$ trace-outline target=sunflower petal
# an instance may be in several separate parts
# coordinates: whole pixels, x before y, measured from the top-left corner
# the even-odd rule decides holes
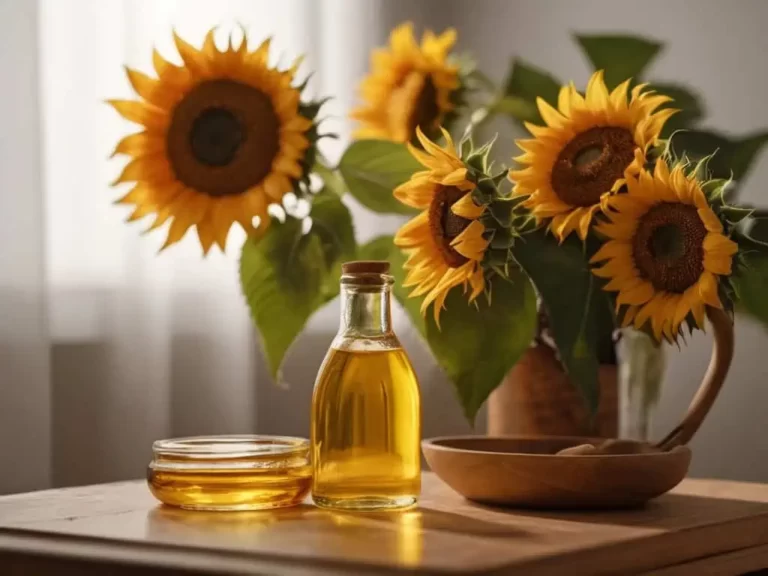
[[[122,155],[128,155],[137,157],[159,153],[165,149],[165,140],[145,131],[126,136],[117,144],[111,156]]]
[[[710,232],[704,239],[703,244],[705,252],[730,256],[734,254],[738,251],[738,244],[722,234]]]
[[[718,295],[718,286],[716,278],[712,273],[705,271],[700,276],[698,283],[699,296],[704,303],[715,308],[722,308],[722,304]]]
[[[608,241],[602,245],[598,251],[594,254],[590,260],[592,264],[605,260],[616,257],[624,259],[628,259],[632,257],[632,249],[629,243],[614,241]]]
[[[721,254],[714,254],[708,252],[704,254],[703,263],[704,269],[714,274],[725,275],[730,275],[732,271],[732,258],[729,256]]]
[[[451,206],[451,212],[456,215],[470,220],[474,220],[480,217],[486,209],[482,206],[477,206],[474,202],[470,193],[467,193]]]
[[[207,59],[204,54],[196,49],[184,40],[174,31],[173,34],[173,39],[177,49],[185,65],[196,78],[204,78],[208,76],[209,72],[209,68]]]
[[[162,110],[152,105],[137,101],[121,100],[108,100],[107,102],[124,118],[132,122],[143,125],[149,129],[158,130],[163,130],[167,125],[169,121],[169,115]]]
[[[430,235],[428,216],[428,212],[424,211],[403,225],[396,233],[394,241],[395,245],[402,247],[408,247],[417,244]]]
[[[641,305],[647,302],[655,295],[655,291],[652,285],[648,281],[643,281],[630,289],[621,291],[617,297],[617,304]]]
[[[560,128],[565,125],[566,119],[558,110],[553,107],[541,97],[537,97],[536,104],[542,118],[549,127],[556,128]]]
[[[624,312],[621,325],[623,328],[627,327],[631,325],[638,311],[639,307],[630,305],[631,306],[627,306]]]

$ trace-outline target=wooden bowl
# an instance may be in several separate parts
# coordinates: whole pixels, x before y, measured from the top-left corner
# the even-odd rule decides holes
[[[559,450],[588,442],[603,441],[569,437],[503,437],[457,436],[430,439],[422,442],[422,450],[431,469],[454,490],[471,500],[489,504],[521,507],[570,509],[579,508],[621,508],[638,506],[674,488],[687,474],[692,452],[684,445],[665,452],[634,454],[582,455],[555,455]]]

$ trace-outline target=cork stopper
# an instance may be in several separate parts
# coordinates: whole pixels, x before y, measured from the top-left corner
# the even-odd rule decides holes
[[[350,262],[342,263],[342,274],[348,275],[361,274],[389,274],[390,264],[386,261],[354,261]]]
[[[378,289],[383,286],[391,285],[393,280],[389,274],[390,266],[389,262],[383,261],[354,261],[342,263],[342,274],[341,283],[348,286],[371,287]]]

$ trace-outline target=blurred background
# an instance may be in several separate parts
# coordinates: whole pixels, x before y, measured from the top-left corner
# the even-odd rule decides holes
[[[310,397],[315,375],[337,327],[337,300],[316,314],[289,354],[281,382],[273,382],[262,359],[258,339],[241,296],[236,271],[241,239],[230,236],[227,254],[215,252],[203,261],[194,235],[158,257],[163,233],[140,237],[141,225],[124,225],[127,210],[110,204],[119,194],[108,186],[118,175],[124,161],[107,159],[116,141],[131,129],[103,100],[132,97],[122,65],[150,71],[152,48],[175,60],[171,29],[198,46],[209,27],[220,26],[220,39],[242,24],[255,44],[270,34],[284,64],[300,53],[308,54],[301,73],[316,71],[310,85],[315,95],[332,95],[327,127],[341,135],[340,141],[322,141],[322,151],[335,161],[348,141],[351,125],[344,117],[356,100],[356,85],[368,69],[369,50],[385,42],[390,29],[405,19],[438,32],[451,25],[459,31],[458,51],[471,53],[483,71],[499,82],[514,55],[583,87],[591,70],[570,36],[574,32],[638,33],[666,44],[647,76],[692,86],[703,96],[708,126],[744,133],[768,126],[766,66],[768,3],[758,0],[728,3],[717,0],[579,0],[281,0],[0,0],[0,329],[0,493],[143,477],[153,439],[184,435],[252,432],[308,436]],[[736,357],[726,387],[694,442],[693,476],[768,481],[768,444],[764,416],[768,401],[768,335],[742,316],[737,325]],[[414,363],[422,385],[425,436],[470,432],[448,382],[399,310],[395,310],[395,326]],[[680,351],[671,348],[661,402],[654,423],[654,437],[667,432],[682,415],[706,367],[712,341],[700,332]],[[401,220],[372,214],[353,205],[359,242],[395,230]],[[768,155],[757,158],[741,199],[768,207]],[[513,125],[502,119],[489,129],[500,132],[503,156],[512,155]],[[474,430],[482,434],[486,425],[481,417]]]

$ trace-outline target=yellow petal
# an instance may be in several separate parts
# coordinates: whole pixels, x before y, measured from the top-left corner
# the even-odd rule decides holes
[[[600,233],[610,238],[617,240],[631,240],[635,234],[636,228],[636,222],[631,221],[617,223],[601,222],[595,225],[595,230]]]
[[[203,252],[203,256],[207,255],[214,242],[214,229],[208,220],[204,220],[197,225],[197,233]]]
[[[721,254],[716,254],[705,252],[703,260],[703,265],[706,270],[712,273],[722,275],[730,275],[732,271],[732,258],[729,256]]]
[[[472,287],[472,292],[470,293],[469,300],[470,302],[476,299],[483,291],[485,286],[483,270],[480,266],[477,266],[474,272],[469,279],[470,286]]]
[[[613,276],[612,275],[610,281],[602,288],[607,291],[618,291],[631,289],[644,281],[633,271],[627,274]]]
[[[560,88],[558,96],[558,109],[565,117],[570,115],[571,106],[570,87],[565,85]]]
[[[312,127],[312,121],[301,115],[297,115],[285,123],[281,127],[281,133],[286,131],[301,132],[305,132]]]
[[[632,276],[634,273],[633,262],[619,259],[613,259],[604,264],[602,267],[593,269],[593,272],[596,276],[609,278],[620,275]]]
[[[673,324],[678,327],[684,320],[691,310],[691,301],[692,297],[695,298],[694,293],[696,288],[695,286],[688,289],[678,301],[673,316]]]
[[[396,188],[393,193],[396,199],[408,206],[419,209],[425,209],[429,207],[439,187],[439,186],[431,182],[428,177],[422,176],[418,178],[414,175],[411,180]]]
[[[639,308],[636,306],[628,306],[625,311],[623,317],[621,327],[627,327],[631,325],[636,315]]]
[[[735,254],[738,250],[738,245],[733,241],[721,234],[709,232],[703,241],[703,245],[705,252],[709,252],[714,254],[731,255]]]
[[[116,146],[112,154],[112,157],[120,154],[129,155],[136,157],[158,153],[164,151],[166,146],[164,139],[145,131],[124,137]]]
[[[588,234],[589,229],[591,224],[594,213],[599,209],[599,205],[595,205],[585,210],[584,210],[579,222],[578,234],[581,240],[585,240]]]
[[[701,274],[698,282],[699,292],[699,296],[704,303],[715,308],[722,308],[722,304],[720,301],[718,294],[718,284],[716,278],[712,273],[706,271]]]
[[[657,294],[654,298],[640,308],[634,320],[634,326],[639,329],[643,327],[643,326],[649,318],[652,318],[659,313],[663,297],[661,294]]]
[[[452,155],[456,156],[457,153],[454,142],[450,134],[444,127],[440,126],[441,132],[446,141],[446,148]]]
[[[609,97],[610,107],[615,114],[627,109],[627,98],[629,86],[631,82],[631,79],[627,79],[615,88]]]
[[[694,316],[694,320],[699,328],[704,329],[705,327],[705,307],[703,303],[697,300],[692,304],[691,309]]]
[[[648,281],[642,281],[630,290],[622,290],[617,297],[617,304],[622,304],[641,305],[645,303],[653,297],[655,293],[653,286]]]
[[[130,83],[137,94],[145,100],[159,107],[163,108],[168,101],[167,97],[163,97],[162,88],[161,84],[156,80],[138,71],[126,67],[125,70]]]
[[[417,243],[421,242],[424,237],[430,235],[429,229],[428,212],[424,211],[403,225],[396,234],[394,242],[397,246],[406,247],[413,245],[414,241]]]
[[[279,202],[285,194],[291,191],[292,187],[290,184],[290,180],[282,174],[278,173],[271,173],[263,182],[263,187],[266,193],[273,199]]]
[[[173,31],[173,36],[174,42],[179,53],[186,67],[191,71],[193,75],[199,78],[207,77],[209,73],[209,68],[207,60],[205,56],[191,45],[185,41]]]
[[[467,169],[463,166],[462,168],[458,168],[442,178],[442,183],[447,186],[456,186],[462,189],[470,189],[474,188],[474,184],[466,180],[467,174]]]
[[[555,236],[562,243],[568,235],[579,226],[580,220],[582,216],[582,210],[577,208],[568,213],[556,215],[551,221],[550,228]]]
[[[175,177],[170,167],[164,154],[154,154],[156,155],[144,156],[133,159],[125,166],[120,175],[112,184],[113,186],[119,184],[127,182],[137,182],[141,181],[156,184],[166,184],[174,181]]]
[[[460,234],[451,241],[451,246],[458,252],[467,258],[474,260],[481,260],[489,242],[482,237],[485,228],[481,222],[474,220]]]
[[[555,128],[560,128],[564,126],[566,122],[566,118],[557,110],[547,103],[543,98],[537,96],[536,103],[539,111],[542,118],[548,126]]]
[[[149,129],[159,131],[164,130],[169,121],[169,117],[167,113],[157,107],[142,102],[123,100],[108,100],[108,103],[125,119],[135,123],[143,125]]]
[[[277,157],[273,163],[273,169],[296,179],[302,178],[303,173],[300,164],[295,160],[290,160],[286,158]]]
[[[457,215],[467,219],[474,220],[480,217],[483,213],[485,209],[483,206],[477,206],[474,202],[470,193],[467,193],[460,199],[451,206],[451,211]]]
[[[604,81],[604,74],[601,69],[593,74],[588,83],[586,94],[586,101],[588,106],[595,110],[606,110],[609,105],[609,96],[607,88]]]

